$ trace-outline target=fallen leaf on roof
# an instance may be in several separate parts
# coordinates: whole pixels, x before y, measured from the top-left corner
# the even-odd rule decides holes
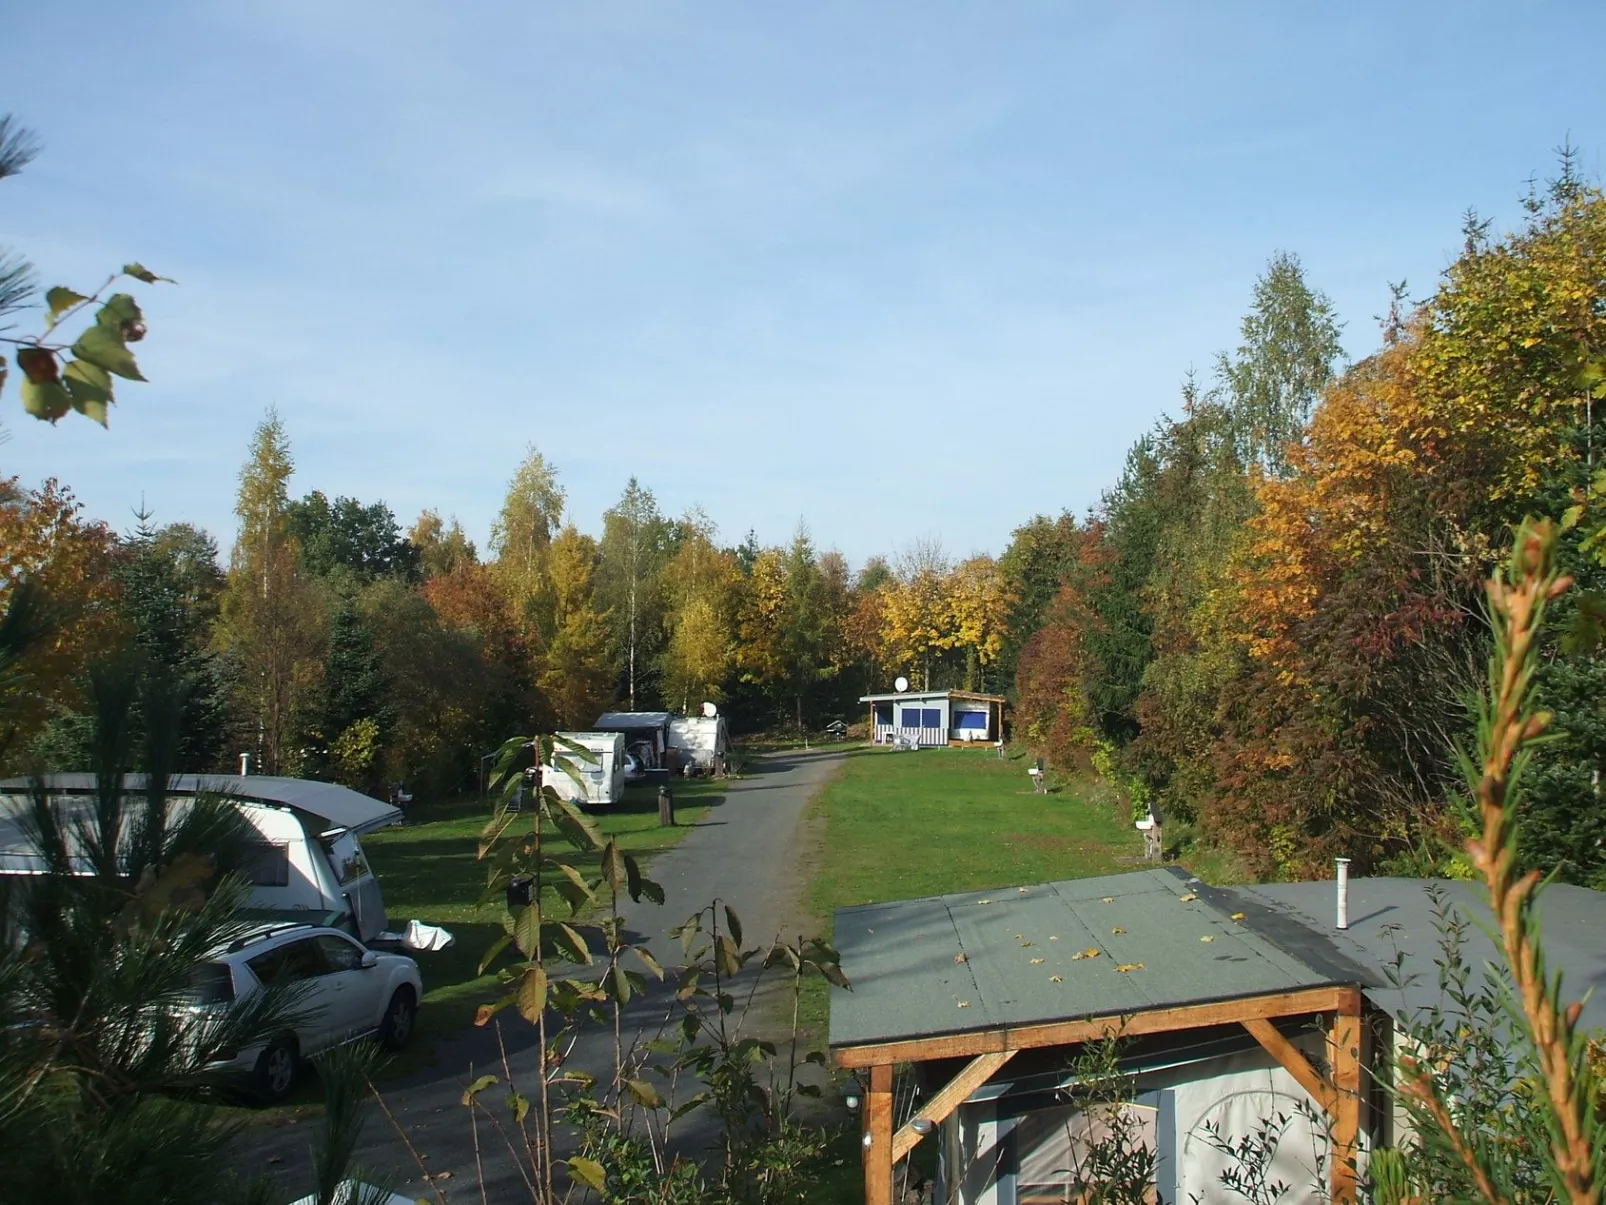
[[[1180,902],[1191,902],[1197,899],[1197,895],[1194,893],[1189,893],[1179,897]]]
[[[1201,942],[1209,943],[1214,941],[1215,937],[1212,935],[1205,935],[1200,938]]]
[[[1024,939],[1024,935],[1021,933],[1015,933],[1015,939],[1019,941]]]
[[[1029,889],[1025,887],[1021,887],[1017,889],[1020,894],[1027,894]]]
[[[1030,965],[1040,965],[1046,960],[1041,957],[1036,957],[1031,959],[1030,960]]]
[[[1058,941],[1059,939],[1058,935],[1051,935],[1049,938],[1050,941]]]
[[[1141,963],[1120,964],[1115,968],[1118,973],[1125,973],[1137,970],[1145,969],[1145,965]]]
[[[1035,943],[1031,941],[1023,941],[1021,944],[1021,948],[1029,948],[1034,947]]]
[[[1101,898],[1101,903],[1110,904],[1115,902],[1114,897],[1107,896]]]
[[[1231,914],[1231,919],[1236,922],[1240,922],[1246,919],[1246,913],[1242,912],[1236,912]]]
[[[1091,958],[1099,956],[1102,951],[1096,947],[1090,947],[1072,956],[1073,960],[1080,960],[1086,958]]]
[[[1125,929],[1121,927],[1116,927],[1112,929],[1112,935],[1121,935],[1126,933]]]
[[[1050,981],[1054,983],[1063,983],[1063,976],[1056,974],[1050,976]]]
[[[977,905],[987,905],[992,903],[992,899],[981,899],[977,901]]]
[[[967,955],[962,952],[954,956],[954,962],[957,964],[965,964],[968,960]]]
[[[960,1008],[966,1008],[970,1007],[970,1002],[962,1000],[957,1002],[957,1006]]]

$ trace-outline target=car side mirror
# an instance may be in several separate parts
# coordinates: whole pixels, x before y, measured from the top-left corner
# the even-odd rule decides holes
[[[366,969],[375,967],[378,962],[378,957],[377,953],[371,950],[365,950],[361,958],[361,967]]]

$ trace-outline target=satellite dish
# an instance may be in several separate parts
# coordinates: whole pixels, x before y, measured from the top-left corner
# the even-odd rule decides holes
[[[906,692],[910,686],[907,677],[899,676],[895,681],[894,685],[896,692],[901,693]]]
[[[703,716],[707,718],[715,718],[718,713],[717,707],[713,702],[705,701],[701,708]]]

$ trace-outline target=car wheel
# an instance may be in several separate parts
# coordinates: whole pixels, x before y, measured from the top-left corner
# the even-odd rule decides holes
[[[418,1006],[413,988],[405,985],[396,990],[389,1003],[379,1028],[378,1035],[381,1042],[388,1050],[400,1050],[407,1045],[413,1034]]]
[[[255,1070],[255,1084],[258,1095],[268,1103],[279,1103],[289,1096],[297,1080],[299,1068],[299,1054],[294,1038],[286,1036],[273,1041],[259,1057]]]

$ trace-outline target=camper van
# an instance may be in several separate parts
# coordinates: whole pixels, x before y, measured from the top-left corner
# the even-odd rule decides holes
[[[706,774],[715,772],[722,758],[730,753],[730,740],[725,718],[719,715],[677,716],[671,719],[669,727],[669,746],[678,751],[678,765],[697,773]]]
[[[402,820],[399,809],[339,785],[270,776],[176,776],[169,787],[173,814],[180,815],[190,798],[203,793],[228,795],[261,837],[261,849],[249,871],[254,887],[246,907],[250,914],[264,918],[299,920],[343,929],[364,942],[376,939],[385,928],[386,916],[380,886],[363,852],[360,835]],[[34,779],[0,780],[0,876],[30,876],[44,871],[21,827]],[[67,812],[88,816],[94,807],[96,776],[89,774],[52,774],[40,779],[47,794]],[[144,790],[143,776],[129,775],[123,786],[130,793]]]
[[[548,772],[543,775],[543,783],[552,787],[560,796],[571,800],[583,807],[605,808],[617,805],[623,797],[626,768],[625,735],[619,732],[593,732],[562,732],[555,734],[559,739],[586,750],[593,760],[588,760],[561,745],[555,745]]]

